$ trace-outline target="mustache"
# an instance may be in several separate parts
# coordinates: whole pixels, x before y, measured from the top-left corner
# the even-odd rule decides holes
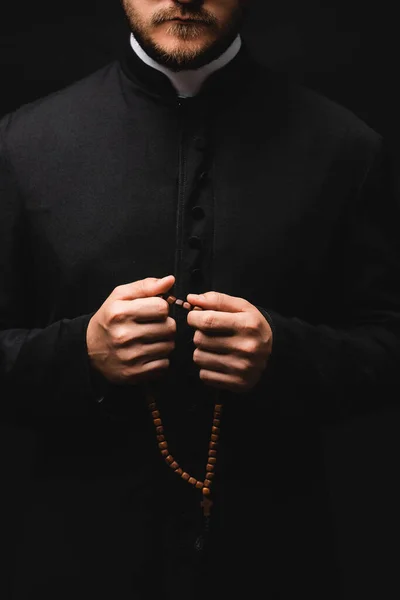
[[[206,10],[196,8],[190,5],[181,8],[180,13],[177,14],[176,9],[173,8],[160,10],[155,13],[152,18],[152,25],[159,25],[174,19],[186,18],[196,22],[211,26],[217,26],[218,22],[216,18]]]

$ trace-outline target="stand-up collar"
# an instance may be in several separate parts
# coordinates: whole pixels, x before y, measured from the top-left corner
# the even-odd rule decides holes
[[[230,96],[234,97],[250,86],[252,78],[256,77],[260,67],[252,58],[245,42],[241,39],[240,49],[228,63],[210,73],[202,85],[199,91],[191,100],[197,103],[209,99],[226,101]],[[162,102],[176,105],[179,99],[177,91],[168,76],[160,70],[146,64],[132,49],[129,37],[122,49],[120,60],[122,70],[139,93],[148,95]]]
[[[200,90],[206,80],[211,74],[224,67],[235,58],[240,49],[242,44],[240,35],[238,35],[230,45],[219,57],[205,65],[197,69],[187,70],[183,70],[176,72],[158,63],[147,54],[137,41],[132,33],[130,37],[130,42],[132,49],[136,54],[144,63],[166,75],[174,87],[179,97],[183,98],[195,96]]]

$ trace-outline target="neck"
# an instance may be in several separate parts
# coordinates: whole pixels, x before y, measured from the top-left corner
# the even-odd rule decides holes
[[[163,73],[168,77],[175,89],[179,97],[188,97],[196,95],[200,90],[204,82],[211,74],[225,66],[236,56],[240,49],[242,42],[239,34],[229,47],[216,59],[198,69],[192,70],[173,71],[158,63],[149,56],[138,43],[135,37],[131,33],[130,43],[133,50],[142,61],[149,66]]]

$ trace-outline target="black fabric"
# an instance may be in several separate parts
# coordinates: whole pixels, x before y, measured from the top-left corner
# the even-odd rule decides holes
[[[20,443],[20,472],[9,475],[4,500],[7,597],[14,600],[79,598],[220,598],[239,591],[242,596],[290,599],[304,593],[309,598],[340,598],[340,582],[331,509],[325,487],[319,432],[322,424],[398,401],[397,363],[400,357],[398,198],[393,188],[390,160],[381,137],[344,108],[257,65],[244,47],[231,63],[210,77],[198,97],[179,102],[167,77],[143,65],[132,52],[69,87],[5,116],[1,121],[0,220],[0,342],[3,429],[9,453]],[[202,528],[199,494],[165,466],[159,455],[142,387],[109,385],[90,370],[85,343],[86,327],[91,317],[115,286],[150,276],[161,277],[172,272],[176,277],[175,296],[213,289],[252,301],[272,325],[274,339],[272,356],[260,383],[247,394],[220,393],[224,407],[210,535],[204,553],[193,550]],[[169,371],[154,387],[170,444],[185,469],[200,478],[204,470],[213,400],[213,391],[202,384],[192,359],[193,335],[182,308],[171,307],[177,322],[177,337]],[[188,243],[196,235],[202,243]]]

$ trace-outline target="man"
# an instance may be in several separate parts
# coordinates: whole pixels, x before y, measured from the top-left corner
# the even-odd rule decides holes
[[[1,123],[0,308],[3,417],[29,433],[33,450],[23,492],[8,514],[11,546],[10,599],[223,598],[235,592],[245,598],[340,598],[340,579],[319,443],[320,425],[395,401],[400,343],[398,198],[393,192],[387,154],[380,136],[344,108],[265,69],[251,57],[240,35],[247,3],[236,0],[122,0],[132,34],[123,57],[81,81],[5,116]]]

